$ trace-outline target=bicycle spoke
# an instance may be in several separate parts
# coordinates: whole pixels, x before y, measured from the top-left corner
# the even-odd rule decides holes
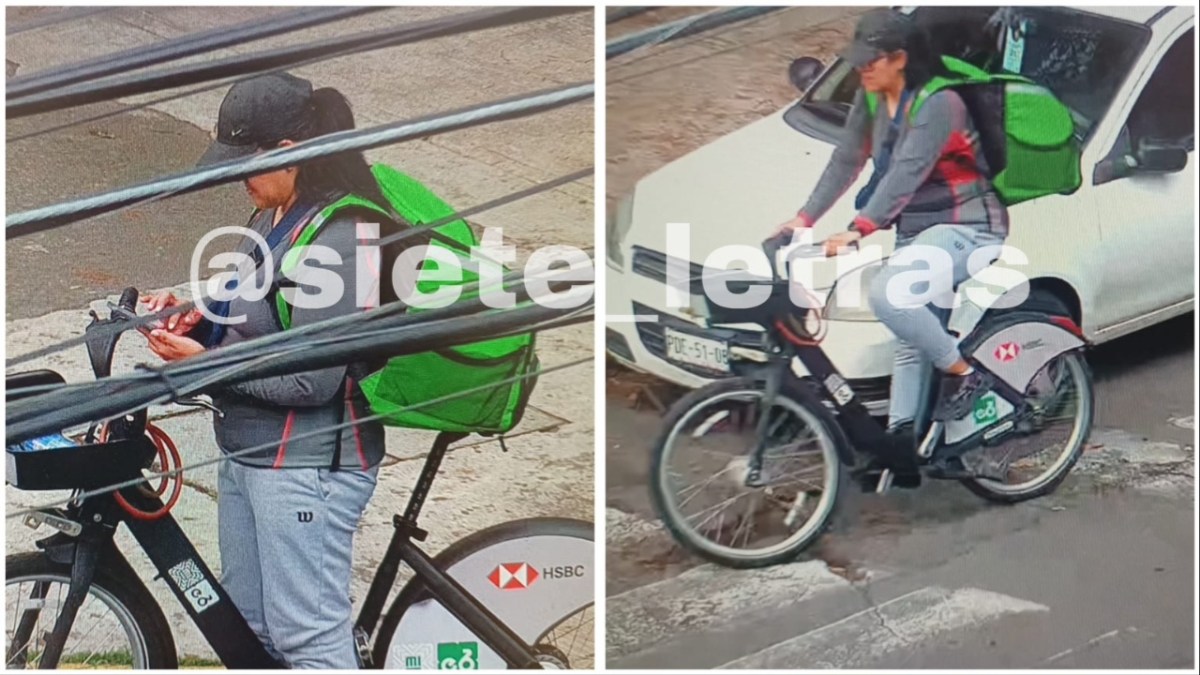
[[[694,493],[682,502],[679,505],[680,510],[696,496],[699,495],[701,490],[709,485],[718,478],[724,475],[732,468],[728,466],[726,468],[711,476],[701,484],[689,486],[689,488],[685,488],[685,491],[694,487],[696,489]],[[680,495],[682,495],[684,491],[680,491]]]
[[[687,519],[690,521],[702,514],[715,509],[721,509],[727,505],[738,499],[744,495],[736,495],[722,502],[721,502],[714,506],[706,508],[694,516]],[[723,514],[723,511],[718,511],[707,518],[696,526],[696,530],[700,530],[706,524],[718,515]]]

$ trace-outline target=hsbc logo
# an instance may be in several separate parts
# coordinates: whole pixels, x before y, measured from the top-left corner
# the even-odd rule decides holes
[[[488,576],[488,580],[497,588],[503,590],[520,590],[530,587],[539,577],[539,573],[534,567],[526,563],[503,563],[496,567]]]
[[[542,575],[545,579],[557,579],[576,578],[585,576],[585,569],[583,565],[577,565],[573,566],[559,566],[543,568]]]
[[[994,352],[994,356],[997,361],[1004,362],[1009,362],[1017,358],[1022,348],[1016,342],[1006,342],[997,347]]]

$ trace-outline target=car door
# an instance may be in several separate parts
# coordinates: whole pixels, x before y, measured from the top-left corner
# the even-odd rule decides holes
[[[1097,279],[1092,324],[1103,331],[1119,335],[1177,311],[1194,299],[1195,199],[1196,174],[1194,124],[1195,69],[1194,18],[1189,16],[1160,46],[1139,79],[1140,84],[1131,97],[1113,102],[1112,112],[1120,116],[1119,133],[1091,175],[1093,197],[1102,240],[1097,262],[1104,265],[1093,278]]]

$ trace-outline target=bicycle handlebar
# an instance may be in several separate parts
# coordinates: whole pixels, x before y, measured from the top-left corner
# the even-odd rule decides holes
[[[92,334],[98,327],[114,325],[119,322],[127,322],[137,318],[136,310],[139,294],[135,287],[127,287],[122,293],[116,305],[109,303],[110,313],[109,318],[101,320],[94,310],[90,311],[93,320],[85,330],[85,343],[94,374],[97,379],[111,375],[111,366],[117,342],[124,330],[113,333],[99,332]]]
[[[793,236],[791,232],[783,232],[768,238],[762,242],[762,248],[768,259],[770,265],[773,281],[779,281],[783,280],[780,276],[776,264],[779,251],[791,244]],[[784,278],[790,278],[790,271],[786,264],[795,258],[825,256],[825,247],[826,241],[822,240],[808,244],[798,245],[788,256],[784,261]],[[859,242],[853,241],[849,245],[859,249]]]

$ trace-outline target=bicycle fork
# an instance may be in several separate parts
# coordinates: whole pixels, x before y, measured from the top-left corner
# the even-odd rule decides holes
[[[86,597],[94,579],[100,547],[96,541],[80,541],[73,546],[70,586],[53,628],[47,636],[38,664],[39,668],[57,669],[75,619]],[[16,654],[10,654],[9,658],[19,656],[23,662],[28,656],[28,649],[40,610],[36,601],[34,606],[24,612],[13,637],[14,648],[21,650]],[[48,585],[39,583],[32,588],[31,601],[45,600]]]
[[[769,440],[770,412],[773,404],[782,384],[785,370],[790,362],[790,358],[784,358],[778,366],[768,370],[764,395],[760,400],[759,407],[759,416],[756,422],[755,444],[749,458],[745,483],[748,487],[760,488],[765,486],[762,476],[763,457]]]

